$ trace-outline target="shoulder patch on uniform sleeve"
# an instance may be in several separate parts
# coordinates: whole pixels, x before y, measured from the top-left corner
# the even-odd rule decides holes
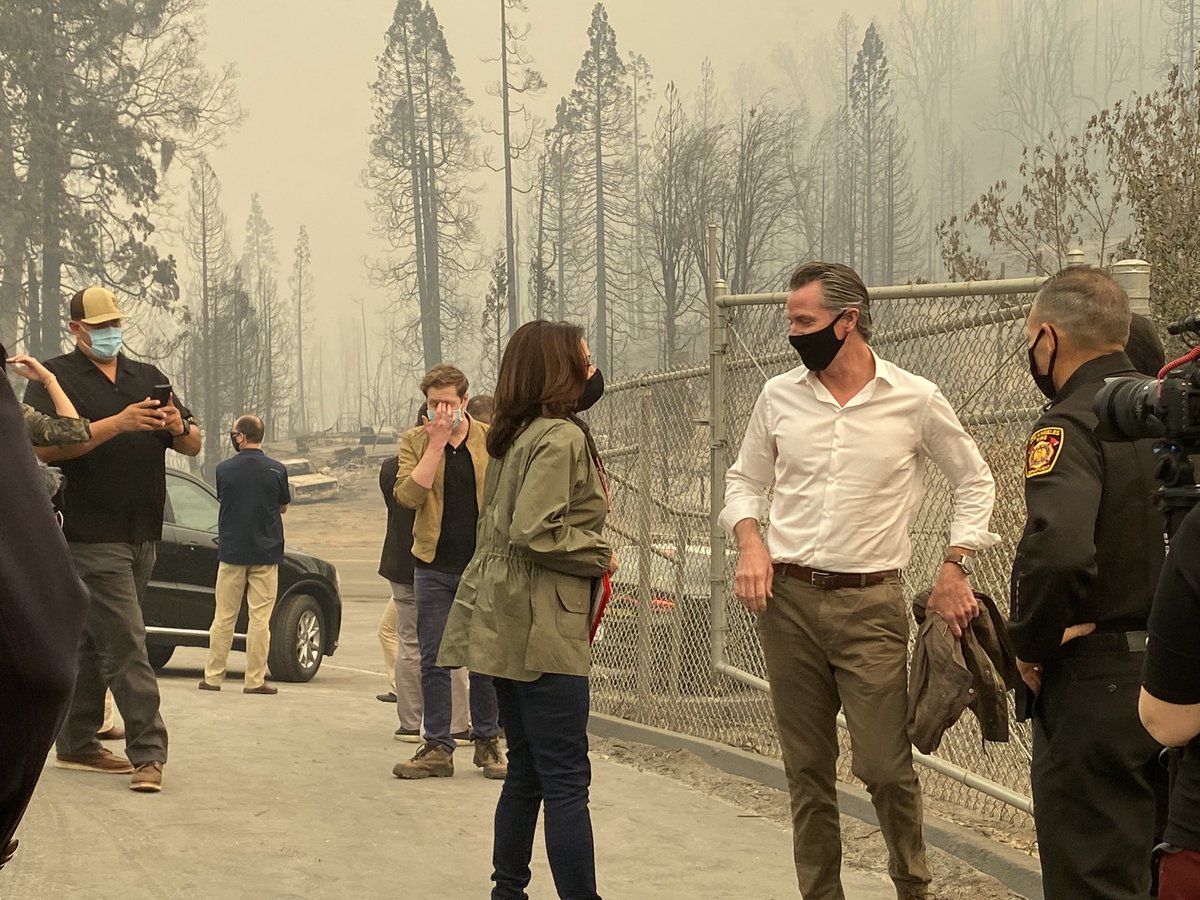
[[[1056,427],[1040,428],[1029,437],[1026,453],[1026,478],[1032,478],[1050,473],[1054,467],[1062,448],[1064,437],[1064,429]]]

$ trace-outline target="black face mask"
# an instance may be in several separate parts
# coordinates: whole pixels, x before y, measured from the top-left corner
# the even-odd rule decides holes
[[[230,436],[231,443],[235,452],[239,452],[243,448],[238,444],[237,437],[241,434],[238,432],[232,432]]]
[[[604,376],[600,370],[596,369],[586,383],[577,405],[577,411],[582,412],[591,408],[602,398],[605,389]]]
[[[1049,326],[1050,333],[1055,337],[1055,347],[1052,349],[1047,372],[1043,374],[1038,372],[1035,356],[1035,350],[1045,333],[1041,330],[1027,351],[1031,376],[1039,390],[1048,400],[1052,401],[1056,398],[1057,390],[1054,383],[1053,372],[1056,359],[1058,338],[1053,326]]]
[[[845,314],[847,310],[842,310],[829,325],[813,333],[789,336],[789,342],[799,355],[805,367],[812,371],[819,372],[827,368],[833,361],[845,342],[845,338],[837,338],[835,327]]]

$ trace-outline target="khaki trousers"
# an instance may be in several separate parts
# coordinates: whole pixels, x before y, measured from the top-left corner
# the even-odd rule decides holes
[[[423,709],[420,668],[420,651],[417,630],[417,615],[414,589],[412,585],[390,582],[393,598],[388,604],[392,615],[386,611],[380,623],[379,637],[384,649],[385,661],[390,657],[392,661],[391,683],[397,696],[397,710],[400,727],[410,731],[420,731],[422,727]],[[469,672],[465,667],[451,671],[452,716],[451,734],[469,733]],[[390,617],[393,643],[390,649],[385,642],[385,623]]]
[[[387,675],[389,690],[392,694],[396,694],[396,663],[398,652],[397,616],[394,601],[390,600],[385,604],[383,613],[379,622],[377,634],[383,653],[385,671]]]
[[[793,822],[794,858],[800,892],[806,900],[844,900],[840,878],[841,844],[836,787],[838,744],[836,716],[844,708],[850,734],[854,775],[864,782],[871,796],[890,856],[889,871],[900,898],[925,898],[930,880],[922,832],[922,799],[906,733],[908,621],[898,582],[853,589],[824,590],[777,574],[767,608],[758,621],[789,788]]]
[[[267,659],[270,640],[270,619],[276,600],[278,581],[278,565],[238,565],[221,562],[219,566],[216,585],[216,606],[214,618],[210,628],[210,654],[205,670],[205,682],[219,686],[224,678],[236,622],[244,596],[248,607],[248,624],[246,647],[245,688],[260,688],[265,680]]]

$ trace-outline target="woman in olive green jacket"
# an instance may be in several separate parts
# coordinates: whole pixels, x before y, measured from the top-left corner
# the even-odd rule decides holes
[[[583,426],[573,414],[595,400],[602,377],[591,369],[581,328],[574,325],[539,321],[526,324],[515,333],[502,358],[495,398],[496,408],[488,438],[489,464],[474,557],[464,573],[444,634],[438,663],[493,676],[508,744],[509,768],[495,816],[492,900],[524,899],[539,808],[544,805],[547,854],[560,898],[598,900],[588,797],[590,774],[587,739],[590,606],[597,581],[617,563],[601,533],[608,510],[607,496]]]

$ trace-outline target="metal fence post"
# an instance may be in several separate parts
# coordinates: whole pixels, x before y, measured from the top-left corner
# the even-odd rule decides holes
[[[726,602],[726,536],[718,521],[724,502],[724,485],[728,459],[725,415],[728,326],[727,309],[721,303],[728,290],[724,281],[716,277],[716,226],[709,226],[709,259],[712,289],[710,299],[710,412],[709,417],[710,439],[710,507],[709,511],[710,587],[710,662],[715,679],[725,662],[728,625]]]
[[[653,619],[651,605],[652,596],[651,551],[652,538],[651,527],[652,491],[651,478],[652,450],[645,441],[638,444],[634,482],[637,499],[637,519],[636,524],[639,580],[637,586],[637,637],[636,683],[638,708],[644,713],[649,704],[651,693],[652,639]],[[651,387],[645,386],[639,390],[638,407],[639,420],[648,425],[652,420]]]
[[[667,691],[669,699],[668,726],[669,730],[678,730],[681,720],[682,703],[681,680],[683,665],[683,640],[685,625],[685,617],[688,613],[689,599],[686,592],[685,571],[690,555],[687,534],[682,517],[676,517],[674,538],[675,544],[672,559],[674,575],[674,608],[671,615],[671,622],[667,678]]]
[[[1114,263],[1111,268],[1112,277],[1125,291],[1128,297],[1131,311],[1146,316],[1150,316],[1150,291],[1151,269],[1149,262],[1138,259],[1125,259]]]

